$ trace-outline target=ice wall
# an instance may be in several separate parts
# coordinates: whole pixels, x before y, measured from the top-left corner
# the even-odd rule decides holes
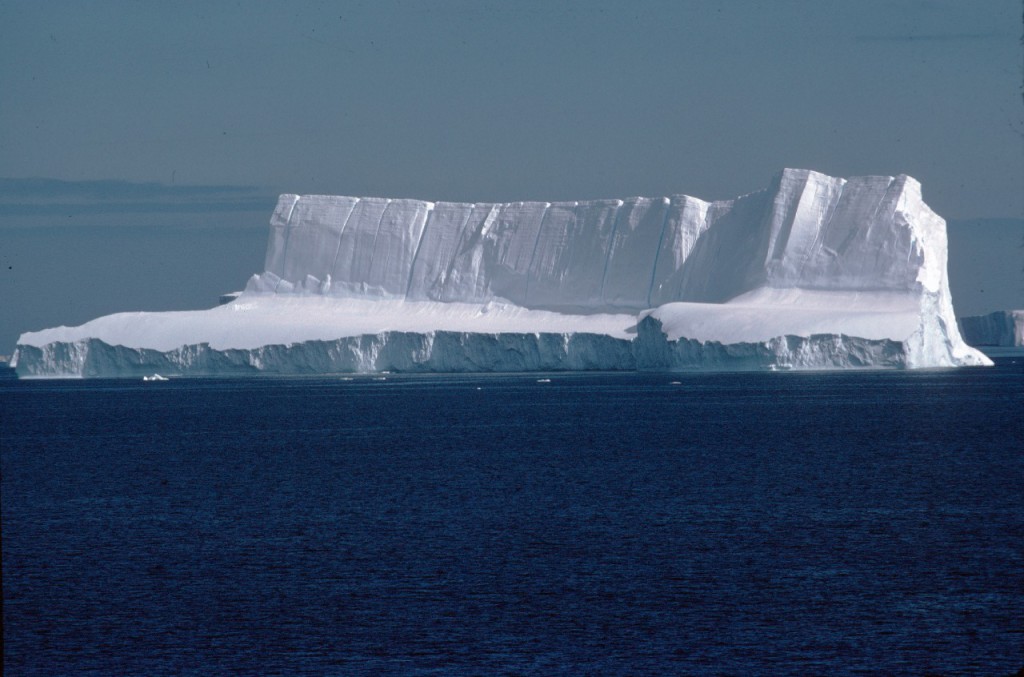
[[[938,291],[945,278],[945,223],[922,202],[919,183],[908,176],[835,178],[810,171],[786,169],[766,191],[712,204],[689,196],[546,203],[472,204],[326,196],[282,195],[274,214],[265,272],[250,281],[249,291],[323,293],[338,296],[374,296],[450,302],[479,302],[500,299],[525,307],[580,312],[634,312],[673,301],[720,303],[760,287],[849,290]]]
[[[980,316],[966,316],[958,319],[960,330],[965,340],[969,345],[978,346],[1011,347],[1024,347],[1024,310],[1003,310]]]

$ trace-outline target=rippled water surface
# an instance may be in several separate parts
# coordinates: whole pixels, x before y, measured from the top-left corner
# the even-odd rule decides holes
[[[1013,673],[1024,664],[1024,358],[1006,356],[995,369],[915,372],[411,377],[337,379],[1,382],[4,674],[669,674]]]

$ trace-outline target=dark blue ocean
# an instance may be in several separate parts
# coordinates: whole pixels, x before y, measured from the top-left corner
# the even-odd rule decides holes
[[[996,368],[912,372],[516,375],[225,380],[0,382],[4,671],[6,675],[693,674],[1012,674],[1024,665],[1024,355],[1001,357]]]

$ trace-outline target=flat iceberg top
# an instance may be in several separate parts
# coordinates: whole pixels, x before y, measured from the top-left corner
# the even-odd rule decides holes
[[[206,310],[192,311],[119,313],[102,317],[76,327],[60,327],[22,334],[18,344],[40,347],[53,342],[69,343],[94,337],[108,344],[167,351],[186,345],[206,343],[215,349],[252,349],[267,345],[282,345],[393,332],[429,333],[439,331],[484,333],[592,333],[627,339],[632,338],[637,317],[626,314],[599,314],[579,316],[526,309],[502,303],[469,304],[270,295],[266,294],[244,294],[233,302]]]
[[[785,335],[806,337],[819,334],[847,335],[872,340],[906,341],[919,327],[919,304],[913,295],[906,293],[882,292],[825,292],[809,290],[773,289],[766,288],[742,295],[724,304],[670,303],[644,313],[640,317],[651,316],[660,321],[668,340],[692,339],[704,342],[713,341],[725,344],[760,342]]]
[[[225,305],[199,311],[120,313],[102,317],[77,327],[60,327],[22,334],[19,344],[39,347],[56,341],[68,343],[95,337],[109,344],[165,351],[205,342],[215,349],[253,349],[264,345],[287,344],[393,332],[427,333],[445,331],[491,334],[506,333],[594,333],[629,340],[635,336],[638,317],[631,314],[603,314],[575,315],[523,308],[506,303],[467,304],[249,293]],[[685,338],[724,343],[761,342],[783,335],[806,336],[823,333],[843,334],[871,339],[905,340],[918,326],[914,297],[906,294],[839,293],[765,289],[724,304],[672,303],[641,314],[640,319],[649,314],[660,320],[670,341]]]

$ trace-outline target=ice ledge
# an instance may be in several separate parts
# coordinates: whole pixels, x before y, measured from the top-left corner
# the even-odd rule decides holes
[[[487,334],[439,331],[426,333],[395,332],[347,337],[329,341],[309,341],[287,345],[269,345],[251,349],[216,349],[205,343],[185,346],[168,351],[112,346],[97,339],[85,339],[71,343],[55,342],[41,346],[19,346],[16,353],[18,376],[42,378],[137,377],[154,373],[170,376],[238,376],[370,373],[436,373],[627,370],[636,369],[631,341],[598,334],[513,333]]]
[[[653,371],[826,370],[862,368],[885,369],[913,367],[920,356],[912,335],[909,340],[873,339],[838,334],[782,335],[765,341],[726,343],[685,338],[670,339],[657,318],[649,314],[636,327],[636,338],[626,339],[591,333],[552,333],[394,332],[263,346],[249,349],[215,349],[207,343],[188,345],[165,351],[108,344],[94,337],[71,342],[56,341],[41,346],[19,345],[12,362],[22,378],[141,377],[155,372],[167,376],[241,376],[370,373],[426,373],[565,371]],[[963,366],[991,364],[980,354],[943,366]]]

